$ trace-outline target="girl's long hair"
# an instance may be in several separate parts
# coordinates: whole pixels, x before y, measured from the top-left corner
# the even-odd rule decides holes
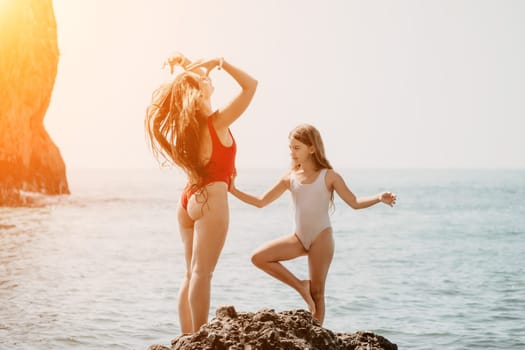
[[[199,111],[199,103],[201,94],[199,82],[189,74],[183,72],[171,83],[163,85],[154,91],[151,102],[146,111],[145,126],[148,140],[154,155],[161,164],[174,163],[185,171],[189,180],[189,186],[195,189],[199,188],[204,176],[204,168],[199,157],[201,131],[208,118]]]

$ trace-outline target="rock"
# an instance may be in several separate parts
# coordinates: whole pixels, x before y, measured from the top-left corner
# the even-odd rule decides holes
[[[219,307],[216,311],[216,318],[220,319],[231,318],[237,318],[237,314],[235,308],[232,306],[222,306],[224,307]]]
[[[51,97],[57,71],[59,53],[58,49],[56,23],[51,0],[4,0],[0,13],[0,168],[0,206],[9,206],[30,205],[34,199],[24,196],[25,191],[52,195],[69,193],[64,162],[58,149],[46,131],[43,122]]]
[[[392,343],[383,337],[370,332],[361,331],[354,333],[336,333],[324,328],[305,310],[293,310],[276,313],[273,309],[264,309],[254,313],[238,313],[232,305],[217,308],[216,317],[193,334],[179,336],[172,341],[171,348],[160,345],[152,345],[149,350],[289,350],[381,350],[397,350],[397,345]]]

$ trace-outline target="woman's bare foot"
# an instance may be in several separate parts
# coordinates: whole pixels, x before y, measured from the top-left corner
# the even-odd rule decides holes
[[[310,280],[302,280],[301,283],[301,288],[299,292],[307,304],[309,311],[313,314],[314,314],[316,310],[315,303],[311,295],[310,288]]]

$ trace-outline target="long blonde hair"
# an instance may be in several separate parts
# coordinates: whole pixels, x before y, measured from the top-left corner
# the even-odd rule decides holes
[[[151,102],[146,111],[145,126],[148,140],[154,155],[160,163],[172,162],[183,169],[188,176],[190,187],[198,188],[205,176],[204,167],[199,157],[201,131],[207,122],[207,116],[202,114],[199,110],[201,95],[200,85],[196,78],[187,72],[183,72],[176,77],[172,83],[163,85],[154,91]]]
[[[301,124],[293,129],[289,134],[289,138],[292,139],[292,138],[308,146],[314,146],[315,151],[312,155],[316,170],[327,168],[325,169],[333,169],[331,165],[327,159],[325,153],[324,145],[321,136],[319,132],[314,126],[307,124]],[[297,164],[294,170],[296,170],[299,166]]]

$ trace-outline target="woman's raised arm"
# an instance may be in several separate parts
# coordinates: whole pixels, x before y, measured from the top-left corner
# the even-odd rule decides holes
[[[185,67],[188,70],[192,70],[199,67],[203,67],[207,71],[207,75],[213,68],[222,69],[228,73],[239,85],[243,90],[225,106],[219,109],[217,118],[214,122],[217,128],[228,128],[233,122],[239,118],[249,105],[255,93],[258,83],[258,81],[239,68],[233,65],[221,57],[203,61],[199,60]]]

